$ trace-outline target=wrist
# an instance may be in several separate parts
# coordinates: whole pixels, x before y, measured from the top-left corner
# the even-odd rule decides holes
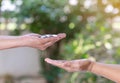
[[[22,39],[21,45],[25,47],[35,47],[33,45],[38,37],[26,35],[22,36],[20,36],[21,41]]]
[[[15,39],[17,39],[18,45],[19,47],[23,47],[28,46],[28,41],[27,43],[28,38],[23,36],[19,36]]]

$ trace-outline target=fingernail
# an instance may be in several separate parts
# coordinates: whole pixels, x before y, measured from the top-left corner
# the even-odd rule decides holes
[[[46,62],[51,63],[51,59],[47,58],[45,60]]]
[[[57,35],[61,38],[64,37],[66,37],[66,34],[65,33],[61,33]]]
[[[48,61],[48,58],[46,58],[45,61]]]

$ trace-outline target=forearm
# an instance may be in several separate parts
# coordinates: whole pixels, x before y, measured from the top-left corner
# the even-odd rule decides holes
[[[120,65],[107,64],[99,63],[94,63],[90,71],[93,73],[100,75],[111,80],[115,82],[120,83],[120,76],[119,78],[120,72]]]
[[[23,37],[17,36],[0,36],[0,50],[5,49],[18,47],[25,46],[25,45],[24,42],[25,44],[24,39],[21,38]]]

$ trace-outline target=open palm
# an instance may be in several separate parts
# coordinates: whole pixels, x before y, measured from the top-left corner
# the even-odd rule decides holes
[[[91,70],[91,68],[93,64],[92,65],[93,62],[87,59],[73,60],[70,61],[66,60],[54,60],[47,58],[44,60],[48,63],[58,67],[64,69],[69,72],[82,71]]]

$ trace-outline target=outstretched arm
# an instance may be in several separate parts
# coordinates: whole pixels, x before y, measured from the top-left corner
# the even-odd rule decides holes
[[[0,50],[11,48],[20,47],[27,45],[26,44],[25,38],[24,38],[21,36],[0,36]]]
[[[5,49],[11,48],[22,47],[31,47],[36,48],[42,50],[44,50],[48,47],[52,45],[56,42],[66,37],[66,34],[62,33],[63,34],[59,34],[55,37],[43,38],[39,37],[42,35],[36,34],[29,34],[21,36],[0,36],[0,50]]]
[[[111,80],[115,82],[120,83],[120,65],[107,64],[94,62],[91,61],[86,59],[76,60],[69,61],[65,60],[53,60],[48,58],[44,60],[50,64],[57,66],[66,70],[70,72],[81,71],[89,71],[95,74],[100,75]]]
[[[102,76],[111,80],[115,82],[120,83],[120,65],[110,64],[98,63],[94,63],[94,64],[91,70],[90,69],[91,72]]]

